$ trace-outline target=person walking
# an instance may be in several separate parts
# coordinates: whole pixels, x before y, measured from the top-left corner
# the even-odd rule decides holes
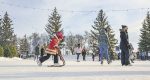
[[[130,65],[129,58],[129,44],[128,33],[127,29],[128,31],[128,27],[126,25],[122,25],[122,29],[120,29],[120,40],[121,38],[120,42],[121,56],[121,63],[123,67],[125,65],[126,66]]]
[[[82,52],[82,49],[79,43],[75,49],[75,52],[77,56],[77,62],[80,62],[79,57]]]
[[[86,61],[86,51],[85,46],[82,50],[83,61]]]

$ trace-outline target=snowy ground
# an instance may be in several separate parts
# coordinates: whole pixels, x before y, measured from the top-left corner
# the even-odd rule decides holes
[[[44,63],[42,67],[37,66],[36,62],[35,61],[30,59],[27,60],[15,58],[10,59],[8,58],[0,58],[0,80],[150,80],[150,61],[134,61],[136,62],[132,65],[134,66],[122,66],[120,65],[120,61],[115,61],[111,64],[106,64],[106,61],[104,65],[99,65],[101,64],[97,61],[93,62],[89,56],[87,61],[76,62],[75,57],[76,56],[70,56],[72,57],[67,56],[66,59],[66,66],[62,67],[47,67],[48,64],[52,64],[52,60],[49,60]]]

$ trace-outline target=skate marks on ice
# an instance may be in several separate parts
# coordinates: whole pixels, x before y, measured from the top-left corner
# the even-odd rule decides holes
[[[35,62],[29,61],[24,61],[18,62],[14,61],[16,62],[8,62],[6,63],[0,62],[0,80],[85,80],[101,80],[99,79],[106,80],[142,80],[149,80],[150,78],[150,61],[142,62],[139,61],[132,65],[134,66],[122,66],[120,65],[120,61],[116,61],[109,65],[108,64],[104,64],[103,66],[98,62],[93,62],[89,61],[83,62],[82,61],[78,63],[74,61],[67,61],[65,66],[63,67],[47,67],[47,64],[49,64],[49,62],[47,62],[40,67],[37,66]]]
[[[143,76],[148,76],[150,75],[150,71],[96,71],[98,72],[94,71],[92,73],[92,71],[90,72],[36,72],[22,73],[16,73],[18,72],[11,74],[0,74],[0,78],[2,79],[6,79],[10,78],[8,79],[23,78],[30,78],[34,77],[34,78],[38,77],[36,78],[41,77],[57,77],[55,78],[60,77],[60,78],[63,77],[84,77],[93,76],[93,78],[97,76],[101,77],[103,76],[107,76],[111,77],[116,76],[129,76],[129,77],[133,76],[131,77],[136,76],[141,76],[145,75]]]

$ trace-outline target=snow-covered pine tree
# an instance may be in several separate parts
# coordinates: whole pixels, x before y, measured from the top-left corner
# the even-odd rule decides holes
[[[115,35],[113,30],[112,29],[110,25],[108,25],[107,28],[109,41],[110,44],[109,51],[111,59],[117,59],[117,55],[115,51],[115,47],[117,43],[117,39],[115,39]]]
[[[141,32],[139,44],[139,50],[142,52],[146,52],[146,53],[148,57],[148,51],[150,51],[150,13],[148,12],[147,11],[147,15],[144,21],[143,20],[143,24],[141,30],[140,29]]]
[[[97,16],[95,22],[94,20],[94,25],[92,25],[93,30],[91,30],[91,36],[93,39],[94,40],[90,43],[92,44],[94,48],[92,49],[98,49],[99,42],[100,42],[98,38],[99,38],[100,32],[100,31],[102,28],[106,28],[108,25],[108,23],[106,15],[103,10],[100,10]],[[96,52],[93,53],[97,53],[97,50],[92,50]]]
[[[52,13],[49,17],[48,22],[45,29],[49,36],[51,38],[55,32],[62,31],[63,33],[63,31],[61,27],[62,23],[61,25],[61,19],[60,21],[61,17],[58,13],[56,7],[55,7]]]
[[[100,33],[101,29],[103,29],[104,28],[108,30],[108,34],[107,32],[108,36],[110,45],[110,47],[109,51],[112,56],[110,57],[114,58],[115,54],[115,53],[114,49],[117,42],[116,38],[115,40],[115,35],[109,24],[108,25],[107,17],[103,10],[100,10],[96,19],[94,22],[94,25],[92,25],[93,30],[91,30],[91,36],[93,39],[94,40],[90,43],[94,45],[92,46],[96,48],[95,49],[99,47],[98,45],[100,41],[98,38],[99,38],[99,35],[101,35],[101,31]],[[94,50],[96,51],[98,50]],[[98,52],[94,52],[96,53]]]
[[[20,46],[20,50],[19,48],[20,52],[20,55],[26,55],[27,56],[29,52],[29,46],[30,46],[26,36],[25,34],[24,38],[21,39],[19,44]]]
[[[12,22],[12,21],[9,17],[8,13],[6,12],[2,20],[2,25],[1,23],[2,29],[2,33],[1,37],[2,41],[2,46],[9,45],[13,42],[14,32],[12,25],[13,25]]]

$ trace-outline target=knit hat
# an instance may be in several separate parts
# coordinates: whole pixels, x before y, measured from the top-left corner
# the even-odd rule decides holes
[[[122,29],[128,27],[126,25],[122,25]]]
[[[63,39],[63,33],[59,31],[59,32],[56,33],[56,36],[61,39]]]

